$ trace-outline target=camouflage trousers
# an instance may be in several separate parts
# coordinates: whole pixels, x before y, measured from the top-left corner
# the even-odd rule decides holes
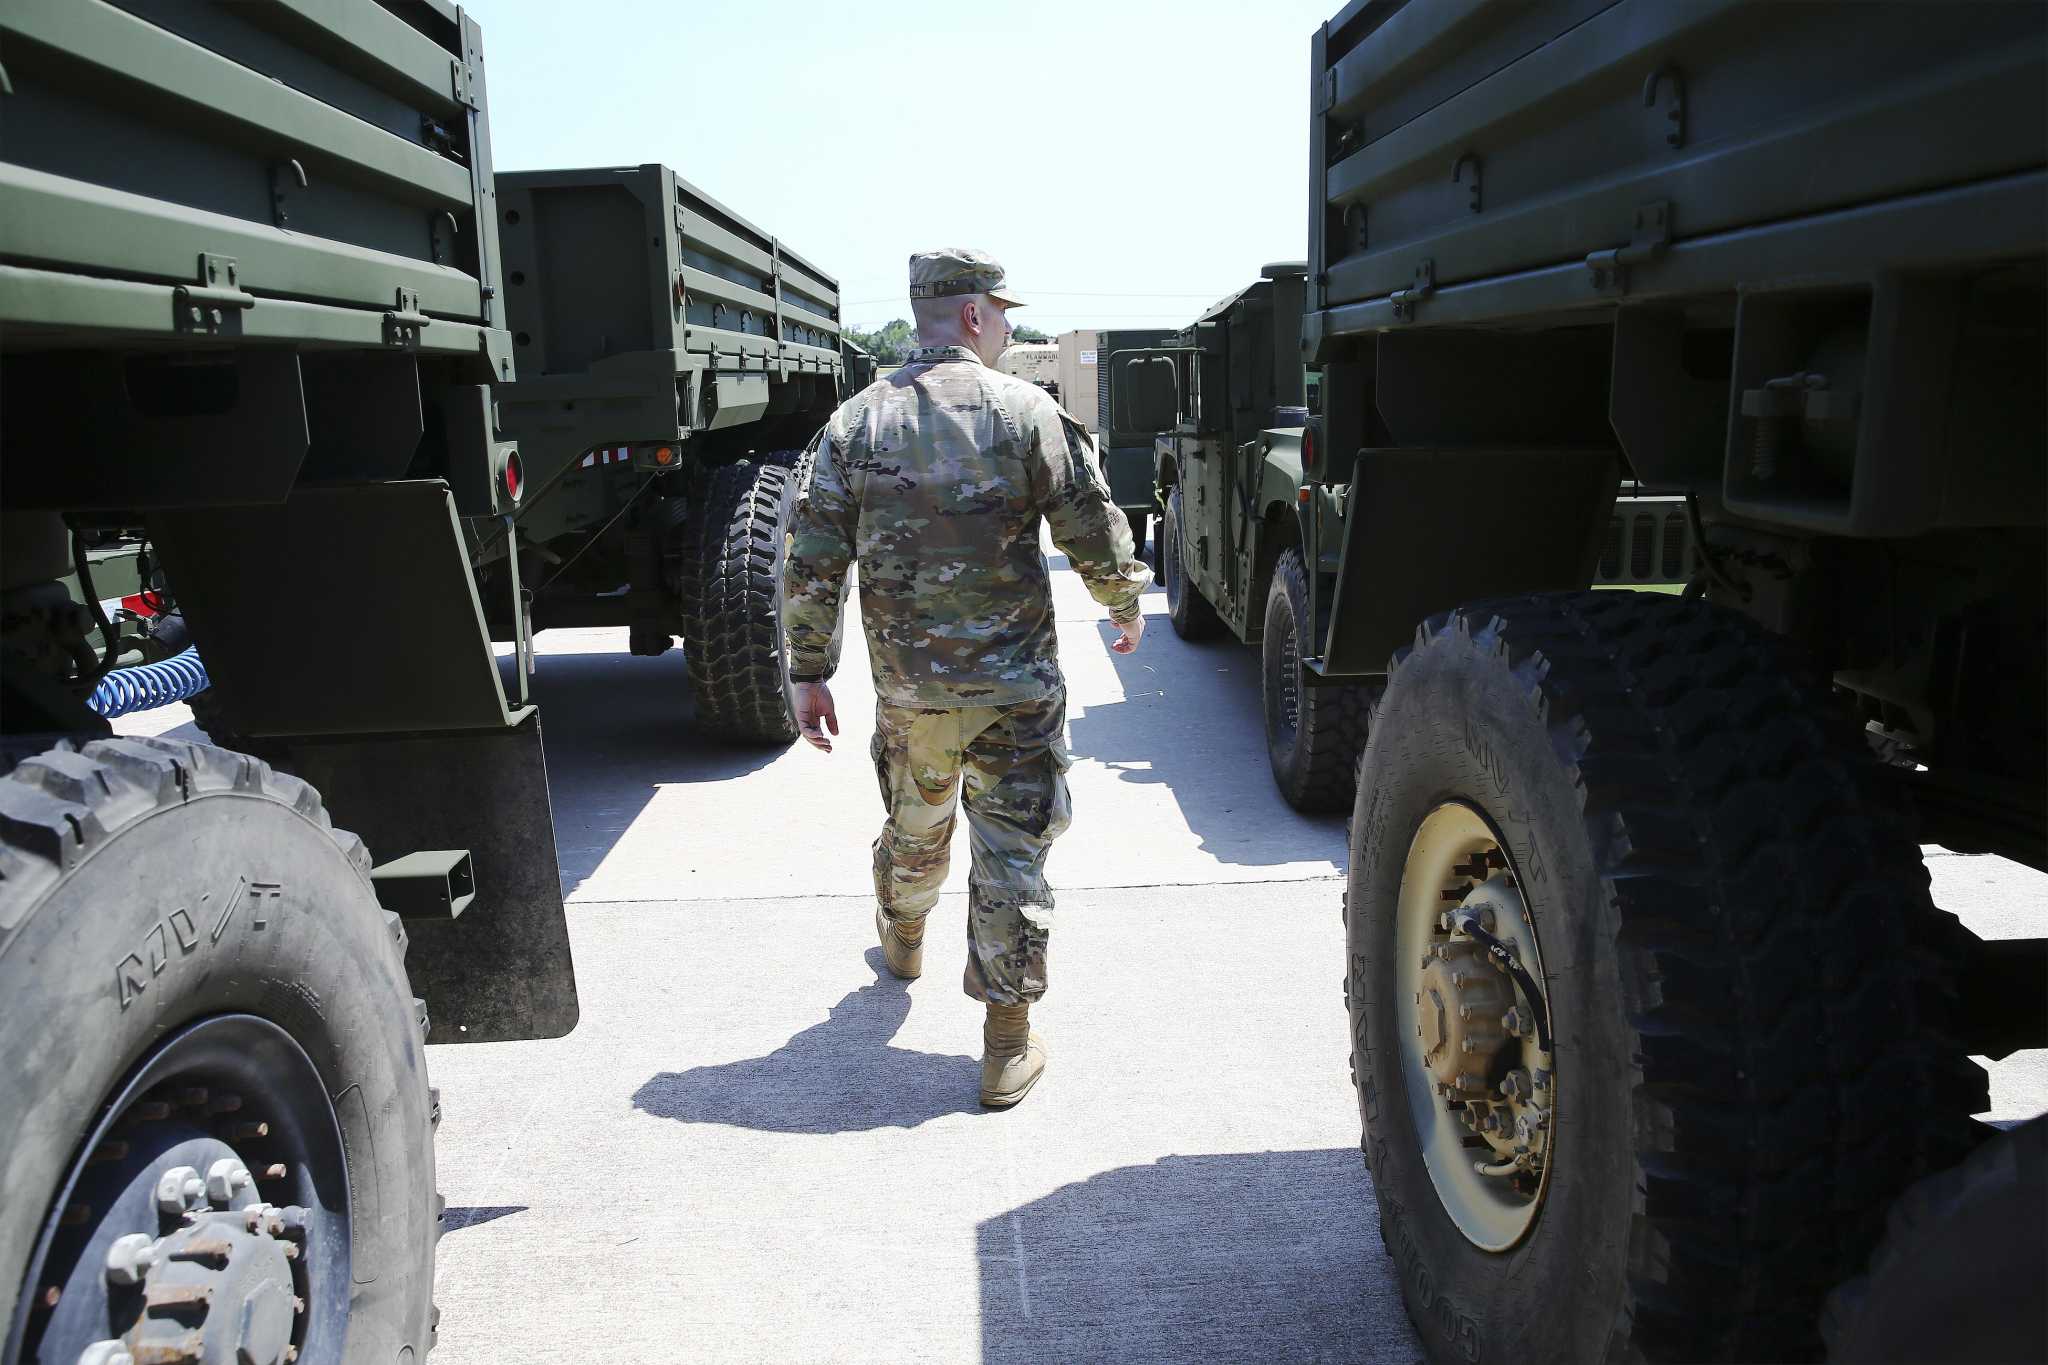
[[[1064,694],[1057,692],[1046,698],[1001,706],[933,710],[878,703],[876,733],[871,749],[888,818],[872,849],[876,895],[884,913],[894,920],[919,919],[932,910],[947,872],[956,811],[963,792],[970,834],[969,951],[962,984],[968,995],[984,1002],[1011,1004],[1035,1002],[1046,990],[1046,955],[1054,902],[1042,870],[1052,842],[1069,824],[1071,807],[1064,773],[1070,764],[1064,741]]]

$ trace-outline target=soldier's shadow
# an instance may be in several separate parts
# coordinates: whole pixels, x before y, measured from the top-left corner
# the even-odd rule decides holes
[[[844,996],[824,1021],[800,1032],[769,1055],[653,1076],[636,1091],[633,1104],[643,1112],[683,1122],[720,1124],[774,1132],[820,1134],[915,1126],[950,1113],[978,1111],[979,1060],[975,1057],[929,1053],[891,1046],[890,1040],[906,1020],[911,1004],[906,983],[885,972],[880,948],[871,948],[865,958],[878,979]]]

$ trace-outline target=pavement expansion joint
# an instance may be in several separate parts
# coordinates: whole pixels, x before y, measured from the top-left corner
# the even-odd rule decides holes
[[[711,897],[637,896],[579,899],[572,894],[566,898],[570,909],[584,909],[618,905],[663,904],[730,904],[792,900],[871,903],[873,893],[855,892],[820,893],[791,890],[785,892]],[[1303,885],[1338,884],[1345,880],[1344,874],[1325,874],[1305,877],[1138,883],[1055,888],[1058,895],[1075,897],[1114,892],[1243,886]],[[966,890],[947,890],[942,895],[965,896]]]

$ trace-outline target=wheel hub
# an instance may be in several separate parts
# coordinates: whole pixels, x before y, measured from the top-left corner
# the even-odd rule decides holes
[[[1488,1073],[1506,1037],[1501,1018],[1514,1002],[1506,982],[1488,965],[1477,943],[1468,938],[1434,945],[1423,966],[1423,987],[1416,997],[1425,1064],[1440,1085],[1463,1092],[1490,1089]]]
[[[1554,1068],[1534,920],[1504,850],[1480,814],[1455,801],[1435,808],[1417,831],[1404,873],[1397,925],[1398,969],[1413,1013],[1402,1045],[1413,1067],[1408,1106],[1430,1174],[1447,1211],[1469,1239],[1486,1250],[1506,1250],[1528,1232],[1546,1190],[1554,1119]]]
[[[57,1191],[30,1264],[31,1297],[15,1318],[0,1358],[84,1365],[336,1365],[344,1358],[351,1269],[348,1186],[340,1130],[319,1074],[301,1048],[277,1026],[252,1015],[224,1015],[201,1021],[167,1038],[109,1101]]]
[[[136,1365],[140,1362],[234,1361],[236,1365],[287,1365],[299,1356],[291,1338],[305,1306],[293,1276],[307,1234],[308,1210],[254,1203],[239,1208],[219,1207],[248,1187],[250,1174],[231,1158],[223,1158],[203,1182],[193,1167],[172,1167],[158,1180],[159,1204],[186,1199],[196,1186],[207,1189],[201,1206],[180,1211],[182,1226],[163,1236],[130,1232],[113,1242],[106,1259],[110,1318],[133,1318],[122,1335],[91,1344],[79,1355],[79,1365]]]

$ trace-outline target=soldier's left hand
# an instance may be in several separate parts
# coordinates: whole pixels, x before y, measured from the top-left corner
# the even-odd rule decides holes
[[[1138,648],[1144,632],[1144,619],[1141,614],[1127,623],[1111,621],[1120,634],[1110,642],[1110,649],[1120,654],[1131,654]]]
[[[833,746],[826,730],[834,737],[839,733],[834,703],[828,684],[820,682],[800,682],[793,685],[793,711],[801,734],[812,746],[829,753]]]

